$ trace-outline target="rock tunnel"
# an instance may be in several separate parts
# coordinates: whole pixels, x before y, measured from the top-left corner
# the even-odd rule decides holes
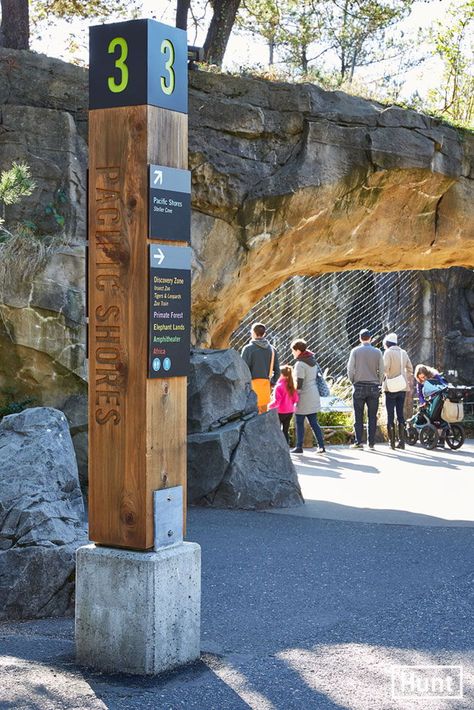
[[[444,269],[453,266],[474,267],[473,171],[474,139],[472,134],[443,124],[433,118],[394,106],[385,106],[338,92],[326,92],[313,85],[294,86],[197,73],[191,75],[190,163],[193,173],[193,247],[195,256],[193,290],[194,335],[196,344],[214,347],[227,347],[230,335],[241,319],[260,299],[290,277],[359,269],[390,272],[406,270]]]

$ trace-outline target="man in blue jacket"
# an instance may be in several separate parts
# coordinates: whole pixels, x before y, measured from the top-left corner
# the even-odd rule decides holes
[[[275,384],[280,374],[280,370],[278,356],[275,349],[268,341],[265,337],[266,329],[262,323],[256,323],[252,325],[251,334],[251,341],[242,349],[241,356],[249,368],[252,379],[252,387],[256,394],[259,413],[266,412],[271,396],[271,385]]]
[[[367,406],[368,428],[368,439],[369,449],[374,449],[377,420],[377,413],[384,372],[383,356],[381,351],[371,345],[371,333],[366,329],[362,329],[359,334],[360,345],[352,349],[347,366],[348,377],[353,386],[353,402],[355,421],[354,427],[355,431],[355,442],[351,447],[356,448],[363,448],[362,440],[363,434],[363,423],[364,407]]]

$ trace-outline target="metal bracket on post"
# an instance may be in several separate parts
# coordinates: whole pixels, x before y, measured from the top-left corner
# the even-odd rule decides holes
[[[155,490],[153,494],[154,524],[154,549],[156,550],[173,545],[177,544],[183,541],[183,490],[182,486],[176,486],[167,489]]]

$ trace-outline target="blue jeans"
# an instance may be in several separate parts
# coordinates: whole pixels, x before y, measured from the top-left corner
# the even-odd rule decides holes
[[[396,392],[387,392],[385,394],[385,400],[387,415],[387,427],[393,427],[394,423],[394,413],[396,409],[398,423],[402,426],[405,422],[404,415],[404,406],[406,394],[406,391]]]
[[[296,447],[301,448],[303,447],[304,433],[304,426],[305,418],[307,418],[318,442],[320,449],[325,447],[323,434],[320,426],[318,420],[316,412],[308,415],[296,414]]]
[[[370,446],[374,446],[377,421],[377,414],[380,392],[380,387],[374,383],[355,383],[353,390],[353,403],[355,419],[354,427],[356,443],[361,444],[363,437],[363,425],[364,407],[367,406],[368,429],[368,442]]]

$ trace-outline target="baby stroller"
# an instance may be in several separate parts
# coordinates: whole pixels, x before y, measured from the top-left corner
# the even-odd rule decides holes
[[[406,441],[413,446],[419,441],[424,448],[433,450],[440,444],[444,446],[444,442],[453,450],[459,449],[465,441],[464,427],[460,424],[464,416],[463,401],[472,393],[473,387],[457,387],[436,384],[427,398],[427,407],[421,407],[415,415],[406,422]]]

